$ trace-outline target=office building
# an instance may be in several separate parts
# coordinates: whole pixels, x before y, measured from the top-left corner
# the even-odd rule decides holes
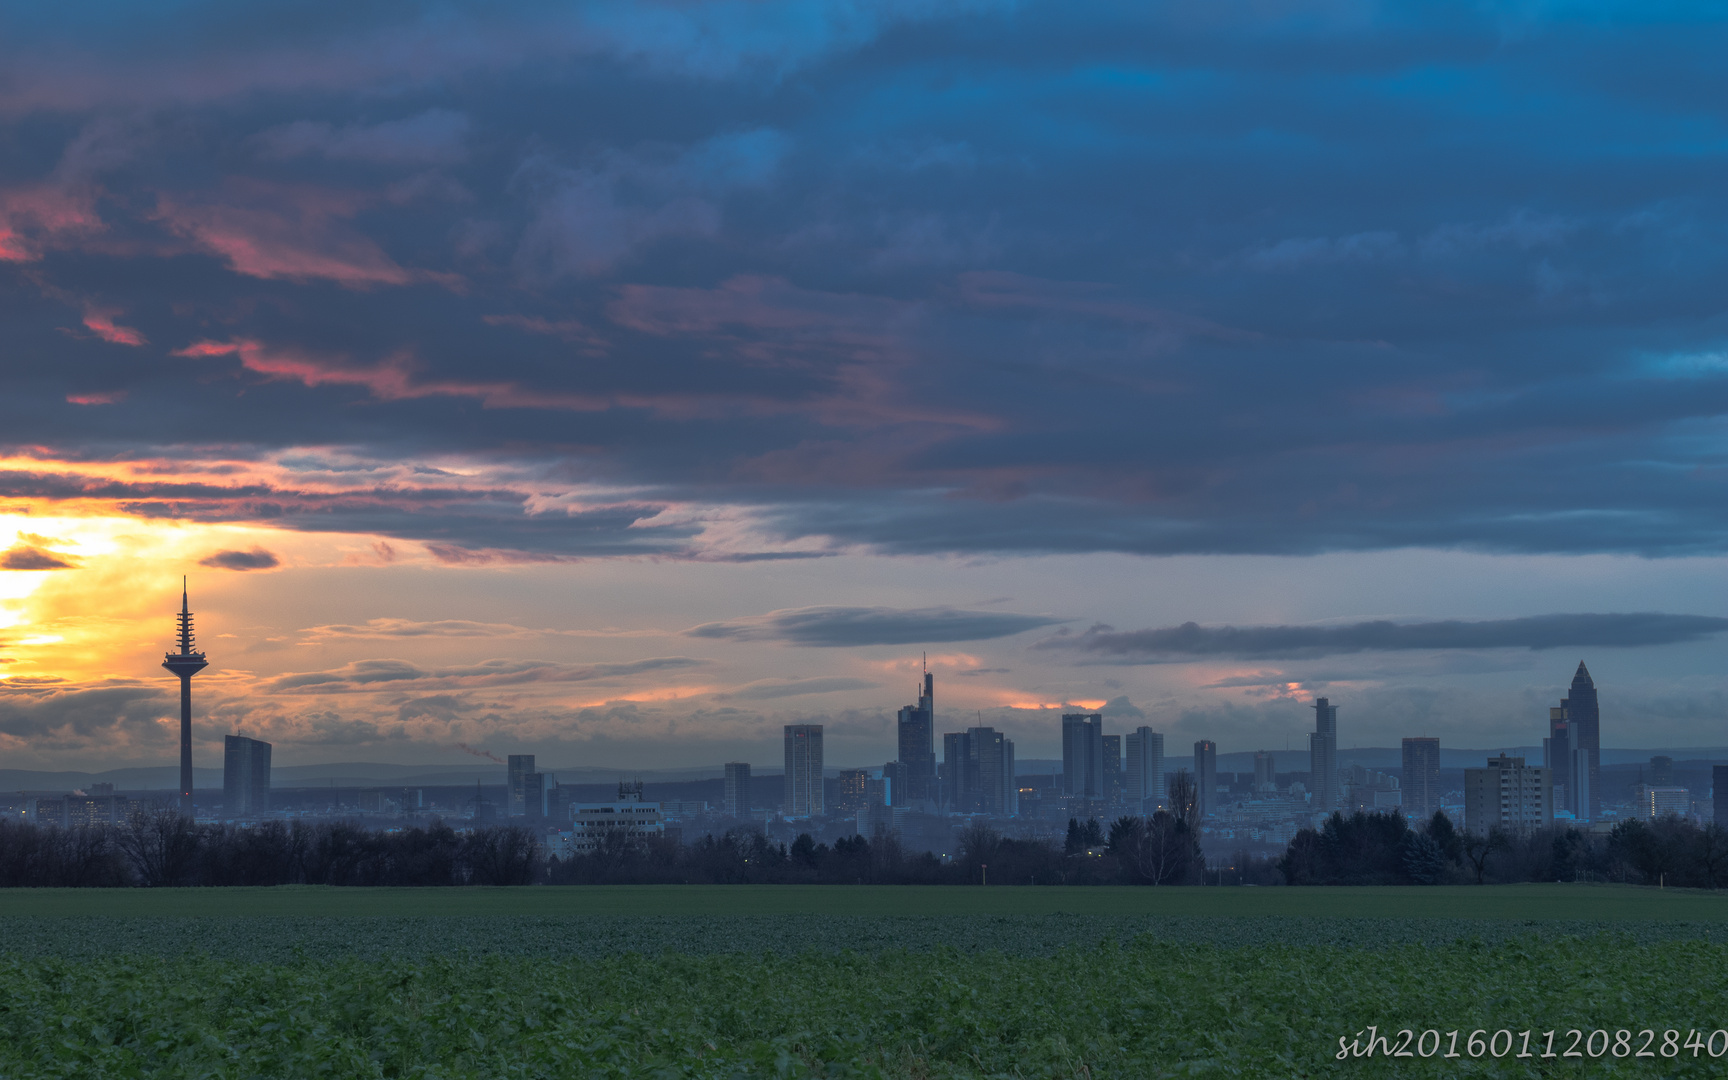
[[[112,794],[113,784],[99,784],[93,786],[91,794],[81,795],[75,792],[65,798],[66,811],[65,822],[70,827],[88,827],[123,824],[127,821],[132,810],[140,806],[137,802]]]
[[[1566,762],[1565,776],[1556,776],[1556,783],[1566,787],[1566,801],[1580,807],[1579,820],[1595,821],[1600,819],[1600,719],[1598,693],[1585,664],[1580,661],[1568,693],[1557,709],[1551,709],[1551,740],[1558,737],[1557,724],[1566,723],[1569,750],[1585,750],[1585,770],[1582,774],[1574,773],[1570,766],[1572,755],[1556,748],[1550,761]],[[1571,789],[1588,792],[1583,798]]]
[[[1327,697],[1316,698],[1313,707],[1316,713],[1316,727],[1310,738],[1310,787],[1313,794],[1311,808],[1316,811],[1329,813],[1339,808],[1342,794],[1337,764],[1336,706],[1331,705]]]
[[[784,727],[785,791],[783,813],[790,818],[820,817],[826,813],[823,779],[823,726],[819,724],[791,724]]]
[[[1422,737],[1407,737],[1402,739],[1402,762],[1401,785],[1403,810],[1408,817],[1418,821],[1427,821],[1440,809],[1442,793],[1440,787],[1440,744],[1438,738]]]
[[[1111,805],[1118,805],[1122,802],[1124,784],[1122,774],[1122,737],[1118,735],[1102,735],[1102,754],[1103,789],[1105,801]]]
[[[191,720],[191,678],[207,666],[206,654],[194,649],[193,615],[189,610],[185,578],[183,577],[183,607],[177,618],[176,634],[179,647],[179,652],[166,654],[162,666],[177,676],[181,682],[180,765],[180,781],[179,808],[181,813],[189,817],[194,814]]]
[[[729,762],[724,765],[724,780],[722,810],[727,817],[742,818],[749,814],[751,807],[750,791],[751,775],[751,766],[746,762]]]
[[[944,754],[941,771],[943,807],[951,813],[977,813],[1004,816],[1015,814],[1018,808],[1018,788],[1014,778],[1014,743],[992,727],[975,727],[964,732],[944,734]]]
[[[1254,778],[1253,785],[1255,793],[1268,793],[1276,790],[1275,755],[1267,751],[1258,751],[1254,756]]]
[[[1125,800],[1130,811],[1137,815],[1152,813],[1166,805],[1167,797],[1164,781],[1164,736],[1145,725],[1126,735]]]
[[[1102,715],[1098,713],[1070,713],[1062,716],[1063,771],[1061,793],[1065,798],[1087,801],[1102,801],[1104,793]]]
[[[1552,779],[1553,801],[1556,807],[1577,814],[1577,793],[1588,788],[1586,768],[1583,788],[1573,782],[1573,761],[1575,748],[1572,741],[1571,726],[1567,719],[1564,706],[1550,708],[1550,735],[1544,742],[1544,764],[1549,767]],[[1586,813],[1579,816],[1581,820],[1588,818],[1586,801]]]
[[[1672,756],[1658,755],[1651,758],[1649,764],[1648,784],[1660,787],[1675,786]]]
[[[1574,780],[1566,789],[1569,805],[1562,807],[1556,803],[1556,809],[1565,808],[1578,821],[1590,821],[1589,808],[1592,804],[1591,769],[1591,751],[1575,747],[1569,752],[1570,762],[1569,774]]]
[[[1198,819],[1203,819],[1213,812],[1217,805],[1217,795],[1216,744],[1210,740],[1199,740],[1194,745],[1196,803],[1195,814]]]
[[[867,805],[869,774],[865,769],[840,770],[837,779],[837,804],[835,808],[838,813],[850,815],[855,814]]]
[[[1552,787],[1547,768],[1526,766],[1524,758],[1501,754],[1487,760],[1486,767],[1465,769],[1465,828],[1471,832],[1486,836],[1495,826],[1513,833],[1550,826],[1553,818]]]
[[[531,820],[541,820],[548,816],[548,795],[556,781],[549,775],[535,770],[522,775],[522,804],[523,816]]]
[[[639,848],[665,833],[665,823],[662,803],[642,801],[642,783],[619,783],[617,799],[611,802],[571,804],[571,831],[560,835],[552,845],[553,853],[563,857],[591,854],[606,846]]]
[[[1683,817],[1689,814],[1691,798],[1689,789],[1681,786],[1648,784],[1640,786],[1637,790],[1636,812],[1638,816],[1648,821],[1653,821],[1667,814],[1675,814]]]
[[[933,674],[925,671],[917,703],[899,709],[897,724],[899,774],[897,779],[902,802],[936,799],[937,769],[934,738]]]
[[[1714,817],[1715,822],[1728,828],[1728,765],[1712,765],[1712,793]]]
[[[268,743],[237,735],[229,735],[224,737],[224,816],[230,820],[260,817],[268,812],[272,745]]]
[[[525,783],[527,775],[535,772],[535,756],[531,754],[524,755],[508,755],[507,760],[507,779],[506,816],[513,817],[523,816],[526,811]]]

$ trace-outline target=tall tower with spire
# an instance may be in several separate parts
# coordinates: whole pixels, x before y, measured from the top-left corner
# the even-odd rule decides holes
[[[162,666],[177,675],[181,682],[180,808],[187,817],[193,815],[193,784],[191,722],[191,678],[208,665],[205,654],[194,650],[193,616],[189,609],[184,576],[182,610],[177,616],[177,641],[180,651],[167,653]]]
[[[1582,659],[1577,668],[1567,696],[1561,703],[1565,719],[1570,723],[1571,749],[1587,751],[1587,767],[1588,803],[1579,810],[1587,812],[1590,821],[1600,820],[1600,714],[1597,688]],[[1582,778],[1574,777],[1572,782],[1576,783]]]

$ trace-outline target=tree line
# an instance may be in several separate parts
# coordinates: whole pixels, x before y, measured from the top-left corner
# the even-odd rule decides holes
[[[1124,883],[1177,884],[1200,880],[1203,860],[1189,824],[1164,812],[1149,818],[1120,817],[1105,830],[1097,820],[1071,821],[1066,844],[1010,836],[979,822],[959,831],[956,857],[946,861],[931,852],[906,852],[893,832],[821,843],[805,832],[789,844],[770,840],[761,830],[741,828],[683,843],[665,836],[642,843],[618,831],[605,836],[594,851],[562,859],[549,854],[532,830],[514,824],[486,826],[460,833],[444,822],[385,832],[346,822],[268,821],[247,827],[194,822],[170,807],[137,810],[123,823],[65,828],[0,820],[0,887],[267,886],[294,884],[384,886],[671,883],[1076,884]]]
[[[1458,830],[1442,811],[1413,829],[1400,812],[1356,813],[1348,817],[1336,812],[1319,828],[1300,831],[1277,864],[1281,877],[1290,885],[1465,884],[1571,881],[1613,882],[1715,889],[1728,883],[1728,830],[1716,822],[1702,826],[1671,813],[1651,821],[1629,818],[1604,835],[1564,826],[1513,833],[1497,827],[1482,835]]]
[[[491,826],[460,834],[443,822],[386,833],[345,822],[265,822],[248,828],[194,822],[170,808],[136,810],[124,823],[63,828],[0,820],[0,887],[263,886],[294,884],[383,886],[522,885],[541,879],[544,863],[533,832],[515,825]]]
[[[891,831],[822,843],[806,832],[789,843],[773,841],[758,829],[739,828],[686,843],[665,836],[643,843],[619,833],[608,834],[592,852],[561,859],[549,854],[531,829],[505,823],[459,832],[444,822],[386,832],[347,822],[269,821],[248,827],[194,822],[168,807],[136,811],[122,824],[67,828],[0,820],[0,887],[259,886],[294,884],[402,886],[569,884],[1131,884],[1400,885],[1588,881],[1716,888],[1728,884],[1728,830],[1669,815],[1654,821],[1626,820],[1605,835],[1562,826],[1516,834],[1497,829],[1483,835],[1459,831],[1442,812],[1413,829],[1399,812],[1334,814],[1319,827],[1300,830],[1279,860],[1253,859],[1244,852],[1208,867],[1188,812],[1069,821],[1063,841],[1008,836],[979,821],[959,830],[953,859],[906,850]]]
[[[932,852],[906,853],[894,832],[878,831],[874,836],[842,838],[830,846],[803,832],[789,844],[771,840],[757,829],[741,828],[683,843],[662,837],[641,845],[617,833],[604,837],[595,851],[547,863],[544,879],[554,884],[744,883],[865,884],[1178,884],[1201,881],[1204,859],[1187,821],[1163,811],[1148,818],[1122,817],[1105,828],[1098,820],[1071,820],[1064,845],[1043,839],[1008,836],[987,824],[974,822],[958,830],[955,857],[945,861]]]

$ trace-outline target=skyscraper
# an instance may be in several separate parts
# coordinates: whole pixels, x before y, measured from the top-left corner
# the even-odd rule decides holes
[[[194,813],[191,723],[191,678],[208,665],[205,654],[194,649],[193,617],[189,610],[185,578],[183,578],[183,599],[182,610],[177,617],[178,653],[167,653],[162,666],[178,676],[181,682],[180,811],[189,817]]]
[[[784,727],[785,783],[785,816],[797,818],[822,816],[826,813],[823,779],[823,726],[819,724],[791,724]]]
[[[841,814],[855,815],[867,806],[867,795],[870,776],[866,769],[841,770],[838,776],[838,795],[836,809]]]
[[[507,801],[506,816],[513,817],[522,816],[527,812],[526,799],[526,777],[535,771],[535,756],[531,754],[524,755],[509,755],[507,759]]]
[[[522,785],[521,790],[523,814],[526,818],[537,820],[547,816],[547,794],[550,789],[550,776],[534,769],[523,774],[521,778]]]
[[[1577,814],[1577,795],[1580,788],[1572,780],[1572,763],[1575,747],[1572,742],[1571,726],[1566,717],[1566,708],[1562,706],[1550,708],[1550,735],[1544,742],[1544,763],[1551,772],[1554,805]],[[1582,777],[1586,789],[1588,788],[1587,770]],[[1579,814],[1580,821],[1588,816]]]
[[[1062,795],[1069,798],[1096,801],[1103,798],[1103,766],[1102,715],[1098,713],[1075,713],[1062,716],[1062,736],[1063,758]]]
[[[926,670],[917,704],[903,707],[899,710],[897,727],[899,772],[896,782],[901,786],[896,796],[906,802],[936,798],[936,759],[934,743],[933,674]]]
[[[1337,747],[1336,724],[1337,707],[1330,704],[1327,697],[1316,698],[1312,707],[1316,710],[1316,729],[1310,736],[1311,766],[1310,777],[1313,794],[1312,809],[1328,813],[1339,808],[1341,796],[1336,754]]]
[[[1254,757],[1254,786],[1256,790],[1269,787],[1275,787],[1276,781],[1275,755],[1268,751],[1257,751]]]
[[[1203,819],[1213,811],[1216,805],[1216,744],[1210,740],[1199,740],[1194,745],[1196,800],[1196,817]]]
[[[1577,779],[1588,784],[1588,797],[1574,799],[1586,812],[1579,816],[1592,822],[1600,819],[1600,715],[1597,689],[1582,659],[1577,668],[1567,697],[1560,703],[1570,727],[1572,749],[1585,751],[1588,758],[1588,775]]]
[[[1164,736],[1145,725],[1126,735],[1125,799],[1130,810],[1137,815],[1151,813],[1166,803],[1164,776]]]
[[[268,812],[269,804],[271,744],[238,735],[224,736],[224,816],[231,819],[256,817]]]
[[[1105,800],[1112,805],[1120,804],[1122,798],[1123,785],[1122,774],[1122,739],[1120,735],[1102,735],[1101,740],[1103,784],[1103,792]]]
[[[1014,775],[1014,743],[992,727],[972,727],[962,733],[944,734],[943,802],[952,813],[979,813],[1003,816],[1014,815],[1018,809],[1018,787]]]
[[[723,813],[728,817],[741,818],[750,812],[750,788],[751,766],[746,762],[729,762],[724,765]]]
[[[1714,822],[1728,829],[1728,765],[1712,765],[1713,802]]]
[[[1419,820],[1429,820],[1440,808],[1440,747],[1438,738],[1418,737],[1407,737],[1402,740],[1403,759],[1401,780],[1403,807],[1406,815]]]

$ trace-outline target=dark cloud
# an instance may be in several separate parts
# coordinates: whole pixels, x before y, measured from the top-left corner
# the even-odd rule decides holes
[[[774,611],[760,616],[704,624],[685,631],[689,636],[747,641],[776,641],[799,646],[824,647],[852,647],[868,645],[903,645],[996,639],[1067,621],[1053,617],[962,610],[950,608],[898,609],[879,607],[812,607]]]
[[[115,680],[107,685],[57,685],[25,680],[0,681],[0,734],[26,740],[33,750],[64,748],[85,749],[119,738],[142,743],[166,742],[166,736],[157,737],[158,721],[169,714],[172,704],[169,695],[160,689]]]
[[[386,2],[300,4],[286,33],[274,5],[236,15],[203,0],[162,13],[0,15],[0,311],[11,347],[0,363],[3,448],[90,467],[14,468],[0,479],[6,497],[107,500],[121,513],[401,537],[452,563],[640,555],[738,560],[817,557],[858,546],[886,552],[1295,552],[1429,546],[1524,552],[1721,553],[1728,531],[1725,466],[1711,432],[1728,410],[1728,323],[1716,284],[1728,270],[1728,203],[1705,135],[1728,88],[1728,27],[1708,15],[1589,19],[1465,6],[1308,8],[1287,16],[1207,5],[863,4],[444,6],[437,20]],[[309,466],[310,447],[342,447],[349,460]],[[254,468],[202,473],[220,456]]]
[[[1728,630],[1728,618],[1656,613],[1562,614],[1484,621],[1452,620],[1403,624],[1382,620],[1339,626],[1204,627],[1192,622],[1172,627],[1121,632],[1100,625],[1077,635],[1060,635],[1038,642],[1034,648],[1076,651],[1085,655],[1128,663],[1217,658],[1306,658],[1374,651],[1493,649],[1615,648],[1673,644],[1700,640]],[[1226,682],[1218,685],[1261,685],[1289,681],[1258,676],[1249,683]]]
[[[398,688],[417,692],[430,689],[459,689],[519,685],[533,683],[593,682],[610,680],[653,671],[670,671],[703,666],[709,661],[686,657],[660,657],[624,662],[573,664],[539,660],[489,659],[470,664],[428,668],[400,659],[372,659],[351,662],[336,669],[282,675],[266,681],[265,689],[318,694],[368,692]]]
[[[249,551],[229,550],[220,551],[201,560],[199,564],[206,567],[238,571],[244,571],[275,568],[280,565],[280,561],[276,555],[260,547],[255,547]]]
[[[49,552],[27,545],[19,544],[0,554],[0,567],[7,570],[38,571],[68,569],[75,568],[76,564],[70,561],[64,556]]]

